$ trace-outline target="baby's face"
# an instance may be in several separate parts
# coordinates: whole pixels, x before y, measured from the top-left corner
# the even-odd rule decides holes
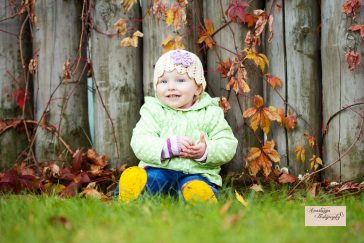
[[[187,73],[183,74],[179,74],[176,70],[169,72],[165,71],[163,75],[159,78],[156,87],[156,93],[159,100],[170,107],[175,109],[179,108],[180,109],[185,109],[191,107],[194,101],[194,97],[200,94],[202,90],[202,85],[198,86],[195,81],[188,76]]]

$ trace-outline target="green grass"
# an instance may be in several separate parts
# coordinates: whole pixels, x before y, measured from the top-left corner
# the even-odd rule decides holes
[[[330,242],[364,242],[363,234],[364,230],[364,195],[347,197],[335,200],[328,196],[312,199],[308,199],[302,196],[292,200],[287,200],[285,190],[258,194],[254,192],[248,192],[242,193],[250,204],[246,208],[236,200],[231,192],[222,193],[220,205],[201,205],[193,207],[175,199],[167,197],[151,197],[146,195],[138,201],[125,205],[114,201],[104,202],[94,199],[77,198],[63,199],[56,197],[25,195],[0,195],[0,242],[146,242],[197,242],[201,243],[220,242],[309,242],[317,243]],[[347,214],[347,227],[304,227],[304,206],[327,205],[346,206]],[[232,207],[222,216],[219,211],[223,204],[230,199],[233,200]],[[53,222],[52,217],[66,217],[66,225],[60,222]]]

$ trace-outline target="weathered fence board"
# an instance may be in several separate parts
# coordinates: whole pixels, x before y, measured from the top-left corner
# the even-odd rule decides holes
[[[92,56],[92,60],[94,75],[98,88],[94,87],[94,99],[95,148],[98,153],[107,155],[114,166],[118,166],[126,163],[130,165],[137,161],[130,147],[130,142],[132,131],[139,117],[139,109],[143,99],[142,82],[141,40],[139,40],[139,47],[120,47],[120,40],[122,39],[115,35],[110,38],[103,33],[115,33],[114,25],[120,18],[129,19],[140,19],[139,7],[137,3],[126,15],[121,8],[120,1],[95,0],[95,15],[94,24],[98,31],[93,30],[91,40]],[[137,21],[128,21],[127,23],[129,28],[135,31],[140,30],[141,24]],[[112,124],[110,120],[109,115],[111,116]]]
[[[164,39],[170,34],[174,39],[177,35],[172,26],[167,26],[165,19],[161,19],[158,23],[154,15],[147,16],[146,13],[150,6],[151,1],[141,0],[142,10],[142,15],[144,16],[143,23],[143,35],[144,33],[143,42],[143,84],[144,96],[154,96],[153,80],[154,66],[159,57],[163,54],[163,49],[161,45]],[[187,6],[187,24],[185,27],[178,31],[178,34],[183,37],[182,43],[184,44],[186,50],[194,52],[198,55],[196,45],[198,38],[198,27],[200,23],[200,18],[202,15],[202,1],[192,1]],[[172,0],[166,1],[169,6],[177,2]]]
[[[44,117],[45,121],[55,126],[60,130],[60,134],[66,142],[73,148],[78,148],[91,146],[88,139],[89,132],[87,115],[86,80],[86,73],[82,72],[85,65],[85,49],[79,50],[81,31],[81,16],[82,2],[78,1],[38,0],[36,3],[35,8],[37,19],[37,25],[33,33],[34,37],[33,42],[34,53],[37,57],[39,66],[34,79],[34,99],[35,119],[40,120],[44,112],[46,113]],[[60,159],[59,154],[66,149],[59,143],[56,135],[39,128],[37,132],[36,147],[36,155],[39,160],[43,160]],[[63,79],[63,67],[67,60],[70,61],[72,74],[70,79]],[[80,56],[81,60],[76,71],[78,59]],[[51,96],[55,90],[54,97]]]
[[[225,90],[227,81],[220,78],[220,74],[216,72],[218,62],[222,60],[225,61],[229,58],[234,61],[235,53],[240,52],[244,47],[244,43],[243,41],[248,30],[239,24],[230,23],[231,29],[227,26],[212,37],[218,44],[208,51],[207,58],[207,74],[208,92],[213,96],[228,96],[228,91]],[[253,134],[247,128],[243,126],[244,122],[242,115],[242,112],[253,105],[250,99],[246,98],[242,95],[237,96],[233,90],[230,91],[229,101],[231,105],[231,109],[226,118],[235,133],[236,137],[239,141],[237,152],[232,162],[226,165],[224,170],[233,171],[241,171],[245,165],[245,157],[248,151],[249,147],[258,145],[259,144]],[[209,19],[214,23],[215,30],[225,24],[224,16],[223,15],[230,1],[228,0],[222,0],[220,5],[220,1],[204,1],[204,17]],[[246,67],[248,71],[248,82],[251,90],[249,95],[258,94],[262,95],[262,84],[260,70],[252,63]],[[255,1],[252,5],[256,7],[262,5],[263,1]],[[241,112],[240,108],[238,98],[243,109]],[[222,5],[225,9],[220,9]],[[226,49],[233,51],[231,52],[227,51]],[[228,22],[226,15],[225,18]]]
[[[266,10],[270,12],[274,19],[273,25],[274,35],[270,43],[266,40],[268,36],[265,37],[265,52],[270,62],[267,72],[268,72],[275,76],[279,77],[282,82],[282,88],[276,87],[276,89],[285,100],[286,98],[287,85],[286,78],[286,64],[284,32],[284,10],[271,5],[274,4],[281,6],[285,5],[282,0],[272,1],[274,0],[266,0]],[[280,126],[275,121],[271,127],[270,133],[268,135],[268,140],[274,139],[277,150],[281,156],[280,167],[287,167],[288,165],[287,137],[285,128]],[[271,105],[277,108],[281,107],[287,110],[286,105],[273,88],[266,82],[264,82],[264,97],[267,105]]]
[[[319,14],[320,4],[315,0],[294,0],[290,1],[284,1],[285,21],[285,34],[287,78],[287,98],[288,104],[292,105],[302,116],[308,123],[304,122],[300,118],[297,126],[294,130],[287,133],[288,141],[287,147],[288,155],[289,167],[292,168],[292,173],[296,175],[307,171],[310,165],[307,161],[304,163],[296,160],[295,147],[304,145],[306,153],[306,158],[311,158],[313,153],[317,154],[318,150],[310,148],[303,134],[307,133],[313,135],[318,138],[318,143],[320,139],[321,120],[320,89],[321,78],[320,67],[319,36],[317,29],[320,23]]]
[[[0,118],[20,118],[22,114],[22,110],[17,103],[17,98],[21,91],[25,89],[25,72],[23,71],[21,59],[20,55],[23,55],[24,61],[27,61],[27,57],[28,47],[23,43],[27,40],[22,40],[22,52],[20,52],[20,43],[17,36],[20,32],[24,19],[24,15],[22,15],[0,23],[0,29],[2,30],[0,33],[0,75],[1,79],[0,84]],[[15,159],[17,159],[18,154],[26,148],[27,142],[25,134],[22,132],[18,132],[13,129],[9,129],[0,136],[0,168],[10,167]],[[21,2],[20,0],[13,2],[13,7],[6,2],[0,3],[0,19],[4,19],[11,16],[16,13],[17,8]]]
[[[345,58],[345,52],[352,50],[356,50],[363,61],[364,55],[364,43],[358,33],[348,32],[350,25],[350,21],[341,10],[342,1],[323,0],[321,4],[322,14],[322,32],[321,49],[323,85],[323,113],[325,125],[332,116],[346,106],[356,103],[364,102],[364,70],[362,64],[351,72],[348,68]],[[356,140],[359,132],[363,133],[360,127],[361,121],[360,115],[363,116],[364,105],[358,105],[345,110],[333,117],[327,128],[328,132],[324,138],[324,144],[323,148],[325,166],[337,160],[340,160],[324,172],[325,178],[336,181],[346,181],[364,176],[364,141],[363,136],[355,143],[346,156],[343,156],[349,148]],[[364,18],[364,7],[362,6],[360,10],[361,17],[357,20],[363,24]]]

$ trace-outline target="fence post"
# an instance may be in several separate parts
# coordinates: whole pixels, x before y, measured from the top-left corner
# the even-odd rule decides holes
[[[34,99],[35,119],[44,121],[56,127],[64,141],[73,149],[80,148],[84,148],[89,146],[89,133],[87,111],[87,102],[85,49],[83,43],[86,40],[80,41],[81,35],[81,17],[82,1],[36,0],[35,9],[37,19],[37,23],[33,31],[34,38],[33,43],[34,56],[37,56],[38,62],[38,68],[34,80]],[[39,127],[36,136],[36,153],[38,160],[59,160],[64,161],[68,152],[59,142],[57,135]]]
[[[318,139],[316,143],[321,141],[321,101],[321,75],[320,70],[319,33],[317,29],[320,23],[319,14],[320,5],[316,0],[308,0],[306,1],[296,0],[284,1],[284,11],[286,56],[287,80],[286,85],[287,93],[286,97],[288,104],[292,106],[300,113],[307,123],[300,119],[298,119],[297,127],[292,131],[287,132],[288,141],[287,146],[289,166],[293,174],[302,174],[310,169],[310,164],[307,160],[311,158],[313,154],[319,155],[319,147],[310,148],[304,135],[306,133],[314,136]],[[295,150],[296,146],[304,146],[307,158],[305,163],[296,160]]]
[[[287,87],[286,76],[286,52],[284,42],[285,44],[284,35],[284,9],[276,7],[277,5],[282,7],[284,4],[283,0],[279,0],[275,1],[271,0],[266,0],[266,10],[270,12],[274,19],[273,25],[274,35],[270,43],[268,41],[266,35],[264,46],[266,54],[270,62],[270,66],[268,67],[267,72],[279,78],[282,82],[282,88],[276,87],[276,89],[285,100],[286,98]],[[273,122],[268,136],[268,140],[274,139],[277,150],[281,156],[280,165],[282,167],[288,167],[287,135],[287,132],[284,126],[280,126],[275,122]],[[264,97],[267,105],[271,105],[277,108],[281,107],[287,110],[286,105],[276,92],[267,82],[263,81],[264,85]],[[276,6],[271,6],[274,2]]]
[[[14,17],[0,23],[0,40],[0,51],[1,55],[0,62],[0,75],[1,79],[0,84],[0,119],[22,118],[22,105],[20,100],[25,98],[26,87],[29,82],[26,72],[22,65],[21,54],[25,65],[29,63],[29,54],[30,50],[28,40],[26,39],[29,25],[25,24],[22,30],[22,26],[25,20],[25,14]],[[11,166],[18,156],[26,147],[28,143],[25,133],[16,131],[15,129],[9,129],[0,135],[0,169],[6,168]],[[11,4],[4,1],[0,5],[0,19],[4,19],[13,15],[18,11],[19,6],[23,1],[17,0]],[[28,93],[28,98],[25,102],[25,108],[28,112],[31,107],[29,93]],[[29,115],[27,111],[25,117],[26,119]]]
[[[213,37],[217,44],[213,48],[208,50],[207,57],[207,75],[208,91],[211,95],[216,97],[223,96],[228,97],[228,92],[225,88],[228,81],[220,79],[220,74],[216,71],[218,62],[225,61],[229,58],[234,61],[235,54],[228,51],[239,52],[244,48],[244,41],[248,28],[240,24],[230,23],[231,29],[227,26],[216,34]],[[244,121],[242,116],[242,112],[253,105],[250,99],[246,98],[241,95],[237,96],[231,88],[229,99],[231,109],[228,113],[226,118],[232,128],[235,132],[235,136],[239,141],[236,154],[231,163],[224,166],[224,171],[241,171],[245,165],[245,158],[250,147],[258,147],[259,143],[249,130],[243,125]],[[204,0],[204,17],[210,19],[213,23],[215,30],[216,30],[226,23],[224,21],[224,13],[231,1],[227,0],[215,1],[210,1]],[[248,82],[251,90],[249,96],[258,94],[262,96],[262,83],[260,71],[253,63],[245,68],[248,70]],[[264,1],[255,1],[251,4],[253,8],[258,8],[263,5]],[[238,98],[243,109],[241,112],[238,100]],[[234,46],[235,42],[237,46]]]
[[[118,166],[125,163],[130,164],[136,164],[136,159],[130,146],[130,141],[133,129],[139,118],[139,109],[143,100],[142,81],[142,63],[141,59],[142,41],[138,39],[138,47],[121,47],[120,44],[121,39],[133,34],[136,30],[141,30],[140,17],[140,7],[136,3],[126,14],[121,8],[120,2],[115,1],[95,0],[94,29],[92,30],[91,43],[91,55],[94,73],[94,81],[96,81],[97,87],[94,86],[94,126],[95,142],[94,146],[97,152],[108,156],[113,166]],[[127,23],[127,27],[130,31],[120,38],[116,33],[114,25],[121,18],[125,19]],[[114,33],[111,37],[106,35]]]
[[[364,144],[362,123],[364,107],[364,71],[362,63],[352,71],[349,70],[348,65],[345,58],[345,54],[350,51],[356,51],[363,61],[363,57],[364,43],[358,32],[352,32],[348,31],[351,20],[342,11],[342,7],[343,1],[335,0],[324,0],[321,2],[322,16],[322,30],[321,49],[323,85],[323,113],[324,123],[326,130],[323,149],[324,153],[324,166],[328,165],[338,160],[338,162],[324,171],[324,178],[335,181],[343,181],[363,178],[364,174]],[[364,23],[364,9],[362,6],[356,20],[360,23]],[[354,104],[358,104],[346,109],[343,108]]]

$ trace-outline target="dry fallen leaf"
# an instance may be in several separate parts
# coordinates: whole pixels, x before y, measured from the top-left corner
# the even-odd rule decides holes
[[[258,192],[264,192],[264,191],[261,185],[255,184],[253,184],[250,188],[250,189],[255,191]]]
[[[246,202],[242,195],[240,195],[235,189],[235,194],[236,198],[243,206],[248,207],[248,202]]]

